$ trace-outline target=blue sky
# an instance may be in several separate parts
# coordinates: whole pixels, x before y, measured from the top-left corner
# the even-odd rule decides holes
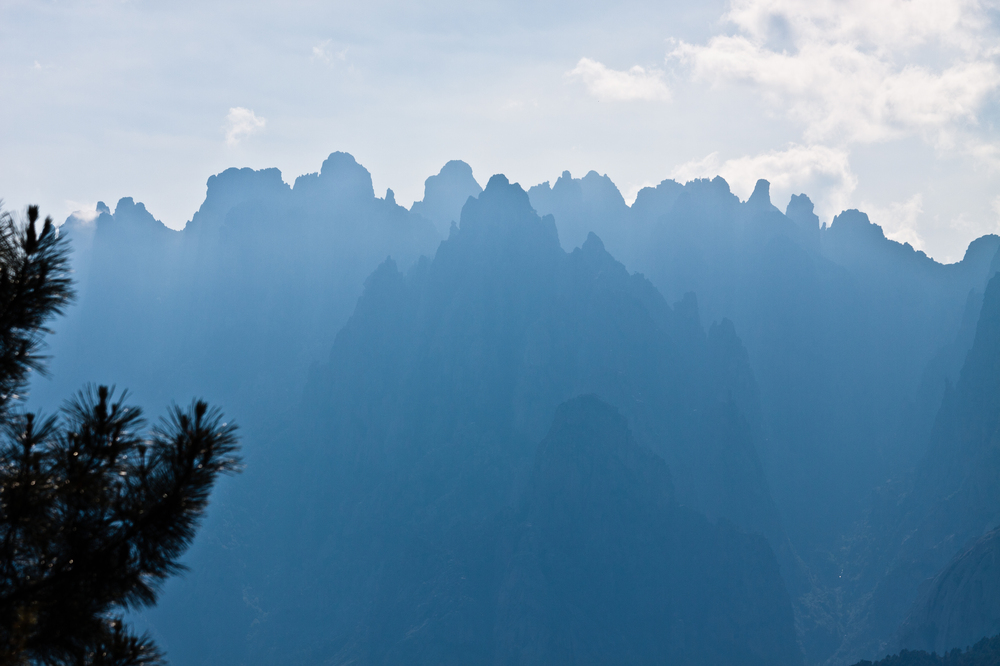
[[[823,221],[846,207],[861,207],[893,237],[911,243],[942,261],[958,260],[971,238],[1000,230],[1000,13],[997,4],[962,0],[746,0],[694,2],[438,2],[434,3],[368,2],[153,2],[145,0],[0,0],[0,81],[7,96],[0,108],[0,194],[11,209],[36,201],[57,218],[131,195],[171,227],[181,227],[203,201],[207,177],[230,166],[280,167],[286,180],[317,170],[327,153],[345,149],[372,172],[377,191],[391,186],[401,204],[421,197],[423,180],[453,158],[469,162],[481,183],[498,171],[528,187],[569,170],[580,177],[590,169],[609,174],[630,201],[639,188],[672,176],[680,180],[721,173],[744,199],[759,176],[771,180],[773,201],[782,208],[792,193],[809,193]]]

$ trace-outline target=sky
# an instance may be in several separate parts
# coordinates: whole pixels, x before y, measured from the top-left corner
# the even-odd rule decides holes
[[[1000,3],[959,0],[745,0],[498,2],[306,1],[0,0],[0,85],[7,95],[0,107],[0,196],[9,210],[37,203],[56,219],[131,195],[171,228],[182,228],[204,200],[207,177],[230,167],[279,167],[286,181],[318,169],[326,155],[339,149],[350,153],[371,172],[379,196],[389,187],[403,206],[422,197],[424,179],[453,158],[468,161],[481,184],[498,172],[526,187],[556,179],[564,169],[579,177],[591,170],[610,176],[630,202],[640,188],[670,177],[682,181],[721,174],[741,199],[747,199],[758,177],[771,181],[772,201],[783,209],[792,193],[808,193],[823,223],[846,208],[862,209],[892,237],[944,262],[958,261],[972,238],[1000,231]]]

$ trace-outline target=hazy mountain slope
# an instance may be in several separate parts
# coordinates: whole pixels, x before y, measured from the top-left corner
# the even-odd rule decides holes
[[[980,505],[931,510],[941,497],[973,497],[950,479],[916,477],[908,470],[941,443],[929,444],[935,415],[972,345],[987,278],[1000,264],[997,237],[978,239],[958,264],[943,266],[887,237],[861,213],[849,210],[822,229],[806,196],[793,197],[784,214],[771,204],[765,180],[741,203],[721,178],[644,188],[630,208],[607,176],[563,177],[525,193],[500,178],[482,193],[467,164],[452,161],[425,183],[425,197],[409,211],[374,193],[370,175],[348,155],[334,152],[319,171],[286,184],[277,170],[230,169],[209,179],[206,201],[183,232],[170,231],[129,198],[91,222],[70,219],[81,297],[52,340],[54,378],[35,383],[32,403],[54,406],[86,380],[130,386],[151,410],[197,393],[221,404],[244,425],[250,466],[245,476],[223,487],[206,530],[192,552],[193,574],[170,585],[163,607],[145,616],[181,663],[279,662],[290,645],[300,661],[423,659],[470,659],[499,649],[483,637],[499,630],[496,599],[507,572],[497,553],[508,552],[533,474],[535,449],[549,431],[556,407],[576,395],[594,393],[625,416],[637,444],[661,456],[672,471],[677,503],[767,536],[794,598],[799,637],[811,661],[823,661],[848,637],[841,655],[869,656],[890,637],[924,581],[963,546],[944,537],[994,527],[965,525]],[[898,549],[906,520],[938,550],[930,556]],[[920,469],[942,472],[955,463],[949,451]],[[963,483],[990,498],[988,482]],[[988,459],[962,462],[990,470]],[[951,407],[951,421],[969,420]],[[296,411],[305,384],[306,408]]]
[[[842,657],[847,660],[887,650],[890,637],[916,599],[920,585],[940,572],[956,553],[1000,524],[1000,339],[1000,273],[991,279],[985,291],[974,342],[955,386],[946,393],[933,428],[928,451],[912,478],[899,486],[887,487],[868,518],[863,536],[854,547],[853,571],[847,573],[852,585],[862,590],[873,590],[856,607]]]
[[[911,413],[923,373],[934,356],[956,338],[969,291],[985,287],[989,264],[1000,243],[998,237],[984,237],[971,245],[963,262],[945,267],[909,247],[890,240],[860,212],[847,211],[822,230],[806,196],[793,197],[784,215],[769,202],[767,181],[761,181],[748,201],[741,203],[722,179],[692,181],[682,186],[670,180],[640,191],[632,208],[625,207],[617,190],[595,173],[573,180],[567,172],[550,188],[546,183],[529,191],[537,211],[554,214],[557,226],[578,236],[588,230],[608,230],[607,246],[632,270],[642,271],[670,301],[694,291],[706,322],[730,317],[747,347],[761,393],[766,438],[761,454],[794,541],[805,556],[818,547],[813,563],[824,561],[837,546],[830,538],[847,531],[860,514],[863,498],[870,488],[914,464],[923,452],[923,442],[914,440],[905,415]],[[814,512],[826,508],[821,520]]]
[[[431,176],[426,179],[423,199],[414,203],[410,208],[411,212],[421,215],[431,221],[442,238],[449,234],[451,225],[459,221],[462,209],[468,198],[478,196],[483,190],[473,176],[471,167],[463,161],[453,160],[445,164],[437,175]]]
[[[863,514],[871,490],[907,472],[923,456],[933,416],[940,404],[945,378],[956,374],[971,340],[970,325],[978,314],[976,291],[981,294],[1000,241],[995,235],[974,241],[962,262],[944,267],[908,246],[891,241],[859,211],[847,211],[822,229],[806,196],[793,196],[784,214],[770,203],[766,181],[760,181],[748,201],[740,202],[722,179],[692,181],[682,186],[670,180],[640,191],[631,209],[619,205],[620,194],[602,186],[595,173],[577,181],[565,173],[556,186],[531,189],[533,206],[554,215],[559,229],[614,229],[617,254],[630,269],[642,271],[669,300],[693,290],[705,321],[731,318],[747,348],[760,393],[764,437],[759,448],[771,487],[795,548],[810,569],[796,574],[802,635],[809,656],[825,659],[841,642],[843,589],[841,584],[843,541]],[[790,576],[796,559],[791,553],[784,572]],[[585,207],[585,199],[600,201]]]
[[[649,282],[628,272],[608,254],[595,236],[569,256],[560,250],[552,223],[534,216],[519,188],[495,179],[493,189],[465,206],[461,229],[441,245],[433,262],[418,265],[398,289],[415,290],[391,297],[413,311],[396,326],[424,342],[411,353],[421,364],[408,375],[403,363],[398,382],[428,381],[444,392],[460,389],[447,404],[449,420],[470,409],[479,425],[498,421],[538,441],[543,436],[555,405],[577,393],[596,392],[626,412],[641,441],[649,441],[677,471],[678,492],[716,515],[758,515],[743,521],[754,529],[773,530],[766,489],[753,448],[756,395],[744,352],[730,324],[715,327],[708,336],[700,327],[693,298],[670,309]],[[341,358],[360,358],[342,346],[351,338],[368,345],[386,336],[383,332],[354,333],[371,293],[359,305],[359,312],[337,339],[330,368],[317,375],[307,394],[317,400],[324,380],[340,386],[331,374]],[[744,494],[737,500],[727,500],[746,476],[761,492],[749,508]],[[323,403],[348,404],[361,398],[351,385]],[[371,280],[395,285],[391,267],[383,267]],[[738,469],[726,483],[711,480],[729,463]],[[428,400],[426,388],[408,389],[414,400]],[[399,336],[399,345],[417,344]],[[352,370],[370,376],[365,367]],[[375,395],[384,402],[382,386]],[[713,455],[719,460],[704,468]]]
[[[539,446],[533,468],[512,532],[513,549],[500,587],[496,629],[498,662],[528,664],[576,663],[685,664],[793,664],[802,662],[795,645],[790,604],[769,548],[761,537],[744,535],[727,523],[715,525],[673,502],[669,472],[661,459],[635,443],[621,414],[593,396],[584,396],[560,405],[550,430]]]
[[[166,644],[210,626],[230,644],[225,651],[208,645],[215,660],[251,663],[481,663],[510,656],[511,616],[499,617],[501,588],[512,592],[507,558],[528,492],[545,492],[533,472],[536,447],[550,429],[557,405],[578,394],[592,392],[619,409],[634,431],[636,444],[661,454],[673,470],[678,501],[781,540],[781,531],[755,451],[755,390],[744,351],[729,323],[704,333],[692,298],[671,309],[644,278],[630,274],[607,253],[595,236],[570,255],[561,250],[551,218],[538,218],[521,189],[498,176],[463,209],[461,225],[439,248],[433,261],[420,261],[405,275],[387,261],[370,276],[352,317],[338,335],[328,363],[313,372],[297,427],[288,433],[295,455],[278,446],[261,453],[255,487],[230,505],[239,518],[218,533],[219,546],[204,558],[237,577],[218,589],[177,591],[197,613],[165,604],[149,617]],[[702,569],[683,569],[689,596],[702,591],[701,608],[677,607],[687,629],[672,637],[647,632],[629,642],[648,655],[684,654],[694,663],[714,663],[711,654],[754,654],[792,664],[797,653],[786,594],[766,542],[714,526],[687,510],[672,515],[673,534]],[[710,645],[679,647],[683,636],[717,636]],[[637,496],[668,492],[669,478],[659,475],[666,488],[635,488]],[[615,562],[596,552],[591,566]],[[596,494],[594,506],[618,501]],[[247,590],[252,590],[254,612],[247,612]],[[716,613],[729,629],[713,629]],[[755,617],[758,626],[736,617]]]
[[[913,442],[912,454],[921,456],[925,453],[935,419],[947,389],[957,382],[966,357],[974,342],[977,325],[983,301],[983,288],[972,288],[968,294],[958,333],[952,341],[940,348],[924,369],[916,394],[904,412],[899,434],[899,440]]]
[[[934,579],[913,606],[908,617],[901,626],[893,643],[911,649],[920,649],[943,654],[957,647],[961,648],[974,644],[984,637],[1000,634],[1000,528],[996,528],[954,557]]]
[[[597,233],[617,257],[630,241],[629,209],[618,189],[607,175],[601,175],[591,170],[581,179],[575,179],[565,170],[552,186],[547,182],[531,187],[528,192],[531,204],[540,215],[554,215],[562,247],[568,252],[582,245],[590,233]]]
[[[87,223],[71,218],[59,231],[70,235],[75,286],[79,297],[64,316],[55,322],[56,335],[50,338],[51,378],[39,379],[32,384],[32,397],[48,408],[54,408],[89,381],[135,387],[135,379],[140,377],[168,385],[151,388],[150,394],[160,398],[169,394],[172,377],[162,377],[162,369],[175,363],[178,327],[173,325],[178,308],[182,308],[192,282],[185,256],[182,234],[168,228],[154,218],[141,203],[136,204],[131,198],[122,198],[113,213],[102,203],[98,203],[99,217]]]
[[[613,262],[595,237],[568,257],[561,249],[551,220],[535,217],[521,189],[496,176],[481,196],[465,205],[460,229],[441,245],[433,262],[419,265],[405,278],[386,265],[372,279],[355,316],[338,337],[329,364],[306,391],[324,431],[331,432],[348,477],[338,477],[336,496],[351,505],[342,542],[322,558],[349,562],[329,583],[350,579],[354,591],[331,593],[334,598],[365,600],[346,616],[363,617],[364,635],[347,626],[340,660],[437,661],[483,660],[491,649],[492,584],[495,568],[484,555],[499,548],[488,526],[515,505],[535,445],[543,436],[557,403],[581,392],[594,392],[620,407],[634,425],[639,439],[661,452],[676,469],[678,493],[690,501],[705,500],[714,515],[737,514],[755,527],[774,518],[747,432],[717,401],[728,375],[710,378],[706,365],[709,349],[691,305],[671,311],[650,285]]]
[[[57,335],[52,338],[53,380],[34,383],[34,396],[41,404],[56,404],[85,381],[102,381],[130,387],[144,403],[163,404],[197,393],[229,406],[238,415],[274,414],[297,403],[309,364],[325,357],[337,328],[348,318],[367,275],[390,254],[407,266],[421,254],[431,254],[439,241],[429,221],[373,194],[370,174],[349,155],[335,152],[325,161],[320,172],[299,177],[292,188],[283,182],[279,170],[230,169],[209,179],[206,200],[183,232],[168,230],[132,199],[122,199],[113,215],[107,212],[88,225],[72,219],[62,228],[74,238],[79,301],[57,325]]]

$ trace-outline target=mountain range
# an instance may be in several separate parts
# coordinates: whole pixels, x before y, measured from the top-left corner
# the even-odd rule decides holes
[[[182,232],[168,229],[131,198],[99,209],[95,220],[72,217],[60,228],[72,238],[79,299],[50,340],[52,379],[33,382],[31,403],[49,407],[88,380],[119,384],[152,406],[199,395],[223,405],[243,427],[247,472],[219,488],[206,526],[188,556],[190,574],[167,584],[161,605],[132,619],[155,635],[175,663],[523,663],[848,664],[907,648],[950,650],[996,632],[997,428],[1000,404],[1000,237],[977,238],[959,263],[945,265],[887,237],[860,211],[846,211],[822,226],[805,194],[793,196],[784,213],[771,203],[766,180],[743,203],[721,178],[643,188],[630,207],[609,178],[593,172],[525,189],[497,174],[482,188],[465,162],[452,161],[426,182],[425,197],[407,210],[388,192],[376,198],[370,174],[348,154],[334,152],[318,171],[286,184],[277,170],[230,169],[209,179],[205,201]]]

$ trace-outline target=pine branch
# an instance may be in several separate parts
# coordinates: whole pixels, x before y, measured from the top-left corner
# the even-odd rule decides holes
[[[38,207],[30,206],[26,223],[19,223],[9,212],[0,212],[0,421],[6,417],[11,404],[23,395],[30,371],[44,372],[45,357],[40,354],[47,323],[52,317],[61,314],[74,297],[70,274],[68,239],[59,235],[50,217],[45,218],[40,234],[36,228]]]

